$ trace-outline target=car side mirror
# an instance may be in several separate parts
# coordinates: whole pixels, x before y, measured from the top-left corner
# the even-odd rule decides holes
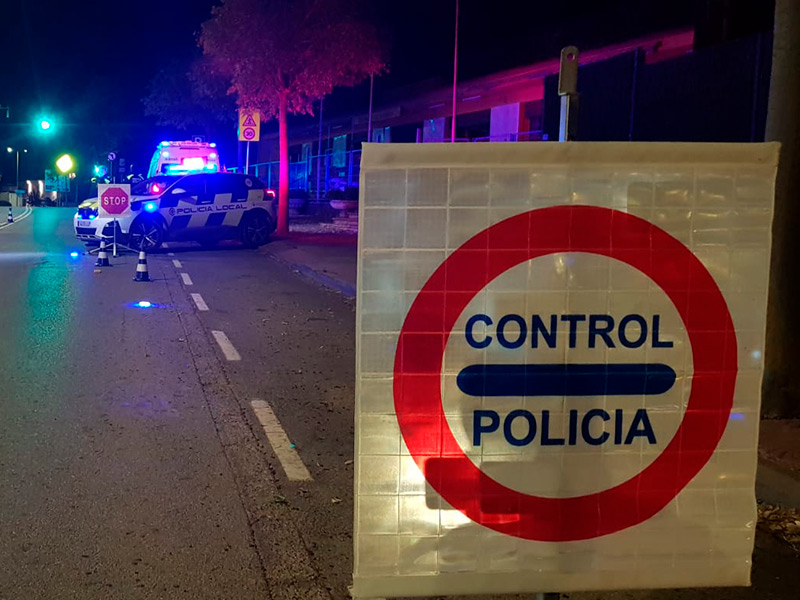
[[[182,188],[173,188],[171,192],[171,194],[175,195],[180,194],[185,194],[186,192],[186,190]]]

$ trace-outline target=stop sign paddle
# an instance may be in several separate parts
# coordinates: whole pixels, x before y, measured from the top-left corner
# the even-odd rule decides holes
[[[98,211],[100,216],[115,217],[126,216],[130,214],[130,184],[98,184],[98,196],[99,200]]]

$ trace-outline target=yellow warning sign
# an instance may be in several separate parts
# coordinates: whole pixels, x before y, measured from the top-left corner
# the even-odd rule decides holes
[[[241,108],[239,111],[239,141],[256,142],[260,140],[260,113],[256,110]]]

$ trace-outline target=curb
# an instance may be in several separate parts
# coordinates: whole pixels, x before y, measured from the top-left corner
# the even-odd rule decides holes
[[[324,286],[339,292],[349,298],[356,298],[356,288],[348,283],[342,282],[327,275],[319,272],[305,265],[297,264],[290,264],[291,268],[311,279],[316,281]]]
[[[267,251],[267,255],[277,261],[289,267],[293,270],[310,279],[332,290],[340,293],[346,297],[351,299],[356,297],[356,287],[350,284],[336,279],[303,264],[298,264],[287,261],[275,254]]]
[[[800,508],[800,481],[763,460],[759,459],[756,478],[756,497],[760,500],[768,503],[786,508]]]

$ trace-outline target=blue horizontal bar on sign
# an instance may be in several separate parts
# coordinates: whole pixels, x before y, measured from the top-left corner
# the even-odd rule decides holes
[[[464,394],[471,396],[495,397],[501,396],[584,396],[621,395],[653,395],[665,393],[675,384],[676,372],[666,364],[534,364],[514,365],[510,364],[470,365],[463,369],[457,377],[457,385]]]

